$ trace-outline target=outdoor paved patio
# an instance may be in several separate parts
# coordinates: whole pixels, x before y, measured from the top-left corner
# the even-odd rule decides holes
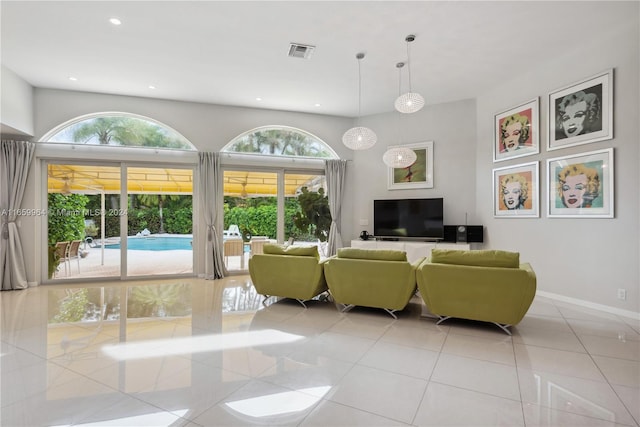
[[[193,252],[189,250],[167,250],[163,251],[129,250],[127,259],[129,276],[180,274],[193,273]],[[102,262],[101,247],[86,248],[88,255],[79,260],[79,272],[78,268],[78,260],[74,259],[67,263],[66,270],[62,263],[58,268],[57,279],[85,278],[94,277],[115,277],[120,276],[120,249],[104,249],[104,262]]]

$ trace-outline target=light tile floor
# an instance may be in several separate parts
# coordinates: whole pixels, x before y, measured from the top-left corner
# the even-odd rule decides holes
[[[234,276],[221,280],[181,279],[112,284],[56,285],[0,293],[0,413],[1,426],[226,426],[249,425],[333,426],[639,426],[640,419],[640,322],[538,297],[511,337],[493,325],[452,319],[437,327],[434,320],[420,317],[421,305],[417,296],[395,321],[382,310],[356,308],[343,315],[334,303],[313,301],[306,310],[294,300],[270,300],[264,307],[248,276]]]

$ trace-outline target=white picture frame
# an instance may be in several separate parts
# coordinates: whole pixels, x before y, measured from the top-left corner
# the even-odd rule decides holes
[[[594,151],[547,159],[547,191],[548,217],[569,218],[614,218],[614,153],[613,148]]]
[[[493,184],[494,218],[536,218],[540,216],[539,205],[540,196],[539,181],[539,161],[493,169]]]
[[[539,98],[537,97],[499,113],[494,116],[494,162],[502,161],[537,154],[540,152],[539,138]]]
[[[556,90],[549,94],[548,105],[548,151],[611,139],[613,138],[613,68],[599,74]]]
[[[406,168],[394,168],[388,167],[388,190],[395,190],[425,188],[433,188],[433,169],[434,165],[433,156],[433,141],[427,141],[418,143],[402,145],[402,147],[406,147],[411,149],[416,153],[417,159],[412,165]]]

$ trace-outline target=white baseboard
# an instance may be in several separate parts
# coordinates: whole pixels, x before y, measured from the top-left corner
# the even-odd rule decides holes
[[[640,313],[604,305],[561,295],[544,291],[537,291],[535,294],[555,300],[569,303],[584,307],[601,311],[637,320],[640,320]]]
[[[28,282],[28,287],[35,287],[39,286],[39,282],[35,281],[37,282]]]

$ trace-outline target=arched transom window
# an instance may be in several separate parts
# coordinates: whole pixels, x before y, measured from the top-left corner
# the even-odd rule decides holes
[[[278,156],[309,157],[314,158],[339,158],[334,150],[325,143],[310,133],[297,129],[280,126],[269,126],[251,130],[239,136],[222,149],[222,152],[241,153],[247,153]]]
[[[87,116],[66,123],[53,130],[42,139],[46,142],[128,147],[147,147],[167,149],[195,150],[194,146],[185,138],[173,129],[147,118],[120,113],[116,114],[103,114]]]

